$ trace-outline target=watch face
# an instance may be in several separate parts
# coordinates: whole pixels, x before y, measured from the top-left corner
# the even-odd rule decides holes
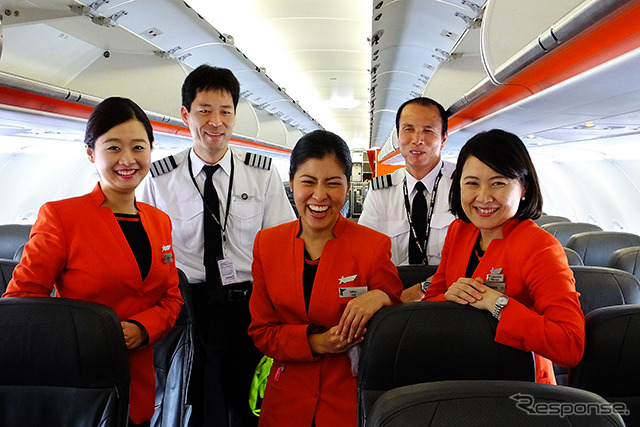
[[[503,295],[502,295],[500,296],[499,296],[496,302],[498,304],[504,306],[508,304],[509,299],[507,296]]]

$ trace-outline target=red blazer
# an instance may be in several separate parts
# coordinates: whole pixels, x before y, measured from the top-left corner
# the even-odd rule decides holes
[[[533,351],[536,355],[537,382],[556,384],[552,364],[548,359],[562,366],[575,366],[583,356],[585,335],[583,315],[576,290],[574,278],[562,246],[553,236],[540,228],[532,220],[521,221],[514,218],[503,229],[503,239],[496,239],[491,242],[474,273],[472,278],[481,277],[484,281],[492,269],[502,268],[506,287],[505,293],[511,299],[503,311],[497,329],[495,341],[507,345],[527,351]],[[457,220],[450,225],[442,254],[442,261],[425,296],[424,300],[445,300],[444,294],[449,286],[465,274],[470,255],[480,230],[472,224]]]
[[[297,237],[300,229],[299,220],[260,231],[255,239],[252,272],[254,280],[250,306],[252,322],[248,330],[258,349],[274,359],[260,415],[260,426],[310,425],[314,416],[318,426],[355,426],[357,422],[356,378],[351,373],[350,360],[346,353],[317,356],[312,354],[307,337],[308,331],[325,331],[337,324],[350,298],[340,298],[339,287],[368,286],[369,290],[380,289],[387,293],[393,303],[399,302],[403,286],[391,261],[391,242],[387,236],[339,216],[333,231],[337,238],[326,242],[318,267],[307,313],[304,299],[302,279],[304,264],[304,241]]]
[[[153,364],[153,345],[171,329],[183,303],[178,286],[178,277],[171,245],[171,223],[169,217],[158,209],[143,203],[137,203],[142,223],[149,238],[152,250],[151,268],[146,278],[142,280],[137,262],[115,217],[109,208],[100,206],[105,199],[98,183],[92,192],[83,196],[47,203],[41,208],[24,251],[20,264],[16,267],[4,297],[21,296],[49,296],[55,286],[56,296],[93,301],[113,308],[121,320],[130,319],[142,323],[149,335],[149,345],[129,352],[131,379],[130,417],[136,424],[149,419],[153,416],[155,401],[155,378]]]

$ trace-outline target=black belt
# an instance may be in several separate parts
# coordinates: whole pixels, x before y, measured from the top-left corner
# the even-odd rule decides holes
[[[248,302],[250,298],[252,287],[252,282],[246,281],[223,286],[218,286],[214,288],[207,289],[209,294],[212,298],[212,302],[225,303],[239,303]],[[191,286],[198,286],[208,287],[207,283],[201,282],[196,283],[190,283]]]

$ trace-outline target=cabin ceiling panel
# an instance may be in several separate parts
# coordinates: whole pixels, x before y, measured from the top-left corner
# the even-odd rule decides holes
[[[422,93],[433,73],[441,63],[447,59],[456,42],[471,23],[482,6],[469,1],[410,0],[400,1],[385,1],[373,0],[371,82],[372,88],[371,107],[371,146],[381,147],[392,133],[394,121],[382,120],[387,114],[376,114],[381,110],[395,110],[403,102]],[[383,85],[377,79],[385,73],[392,73],[393,77],[389,80],[390,86]],[[391,95],[396,90],[405,94],[399,98]]]
[[[370,50],[367,38],[371,33],[370,0],[306,0],[298,3],[288,0],[238,0],[213,5],[210,0],[186,0],[191,6],[221,32],[233,36],[235,45],[249,56],[258,67],[264,67],[269,75],[296,101],[325,128],[339,134],[353,146],[368,147],[369,117],[368,113]]]

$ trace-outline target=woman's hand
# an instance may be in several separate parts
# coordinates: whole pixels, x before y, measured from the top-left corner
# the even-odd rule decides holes
[[[121,325],[123,332],[127,349],[132,350],[137,348],[145,341],[147,336],[146,331],[143,331],[142,328],[134,323],[123,321]]]
[[[364,338],[362,337],[359,339],[349,342],[341,338],[339,331],[339,326],[335,325],[324,333],[312,334],[308,335],[309,344],[311,349],[314,354],[343,353],[347,351],[354,346],[361,343]]]
[[[366,331],[366,324],[377,311],[384,306],[391,304],[391,301],[385,292],[378,290],[371,290],[349,301],[342,315],[338,325],[338,329],[341,339],[345,340],[349,343],[361,339]]]
[[[446,300],[458,303],[464,305],[468,304],[476,308],[489,311],[493,313],[497,298],[503,294],[485,285],[484,285],[481,278],[472,279],[462,277],[455,282],[450,286],[445,294]]]

